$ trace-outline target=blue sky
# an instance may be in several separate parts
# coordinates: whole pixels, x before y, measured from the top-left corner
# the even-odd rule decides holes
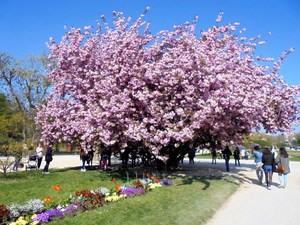
[[[293,85],[300,84],[300,0],[294,0],[182,0],[64,0],[0,0],[0,52],[5,52],[11,55],[17,59],[21,59],[31,54],[38,55],[47,50],[45,43],[52,37],[59,42],[65,32],[64,25],[68,28],[72,26],[82,28],[88,25],[96,26],[96,20],[101,20],[101,14],[106,17],[107,21],[111,21],[113,11],[123,11],[126,17],[130,16],[136,19],[149,5],[151,8],[150,12],[144,18],[151,23],[151,32],[155,33],[161,30],[172,29],[174,25],[178,25],[187,21],[192,21],[195,15],[199,16],[197,28],[205,30],[210,27],[216,24],[215,20],[220,12],[224,12],[222,24],[240,22],[240,29],[247,28],[246,36],[253,37],[258,35],[262,35],[262,40],[266,40],[269,44],[259,47],[258,54],[269,57],[279,58],[283,51],[294,47],[295,51],[286,59],[280,72],[288,84]],[[272,32],[272,36],[267,36],[268,32]]]
[[[79,0],[0,0],[0,52],[5,52],[18,59],[22,59],[31,54],[40,55],[43,51],[47,51],[46,43],[52,36],[56,41],[60,41],[65,31],[63,26],[72,27],[83,27],[87,25],[97,26],[95,21],[103,15],[109,20],[111,20],[113,11],[120,11],[124,12],[125,16],[130,16],[136,19],[144,10],[148,5],[152,8],[145,18],[148,21],[152,23],[152,33],[165,29],[172,29],[173,25],[177,25],[188,21],[192,21],[195,15],[199,15],[198,29],[205,29],[216,24],[215,20],[220,11],[224,11],[223,24],[238,22],[240,23],[240,28],[247,28],[246,36],[251,37],[259,35],[263,36],[262,40],[266,40],[268,44],[260,47],[259,54],[277,59],[281,55],[282,51],[294,47],[296,52],[288,56],[280,72],[284,76],[285,80],[288,84],[300,84],[300,0],[185,0]],[[273,32],[271,36],[266,35],[269,32]]]

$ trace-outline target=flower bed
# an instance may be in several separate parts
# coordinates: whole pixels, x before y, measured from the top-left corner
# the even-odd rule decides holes
[[[173,181],[168,179],[159,180],[159,179],[153,176],[148,176],[148,174],[142,179],[133,181],[131,184],[122,185],[118,184],[116,178],[113,178],[112,181],[115,182],[115,186],[110,190],[105,187],[101,187],[95,190],[83,190],[75,192],[75,195],[70,195],[68,199],[60,199],[58,194],[62,189],[61,185],[57,185],[53,188],[54,192],[51,195],[44,198],[44,200],[37,199],[29,200],[25,205],[13,204],[7,206],[3,205],[0,205],[0,224],[21,225],[31,224],[34,225],[42,223],[48,223],[56,220],[60,220],[66,217],[74,217],[78,212],[83,211],[91,210],[125,199],[143,195],[154,189],[170,185],[173,185]]]

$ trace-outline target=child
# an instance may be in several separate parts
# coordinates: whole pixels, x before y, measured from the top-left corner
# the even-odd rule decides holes
[[[102,162],[101,165],[101,169],[105,171],[107,170],[107,166],[108,154],[106,150],[104,150],[101,154],[101,158]]]

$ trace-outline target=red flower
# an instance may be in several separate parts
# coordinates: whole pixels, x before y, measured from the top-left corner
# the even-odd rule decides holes
[[[113,180],[115,183],[116,179],[117,178],[112,178],[112,182]]]
[[[48,196],[48,197],[45,198],[44,201],[45,202],[47,203],[52,201],[52,198]]]
[[[61,190],[61,186],[60,185],[56,185],[54,188],[54,190],[59,191]]]
[[[115,186],[119,192],[121,189],[120,184],[116,184]]]

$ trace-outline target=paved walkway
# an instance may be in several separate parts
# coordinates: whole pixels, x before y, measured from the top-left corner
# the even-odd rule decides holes
[[[273,185],[272,190],[267,190],[265,185],[259,185],[257,181],[254,166],[252,160],[244,160],[241,168],[233,168],[233,174],[238,174],[244,177],[245,181],[238,190],[221,208],[207,225],[232,225],[236,224],[247,225],[300,225],[300,163],[296,162],[290,162],[291,172],[288,176],[288,185],[286,189],[282,189],[278,188],[279,184],[278,174],[274,173],[273,176]]]

